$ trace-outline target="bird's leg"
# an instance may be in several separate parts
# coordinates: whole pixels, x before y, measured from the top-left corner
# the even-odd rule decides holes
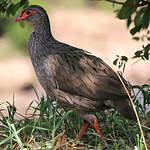
[[[83,108],[81,107],[82,105],[84,109],[85,105],[83,102],[85,102],[83,101],[88,102],[88,99],[77,96],[74,96],[64,92],[58,89],[56,89],[52,92],[54,92],[56,96],[57,94],[59,98],[59,103],[63,106],[65,107],[65,105],[70,105],[68,106],[73,108],[75,107],[79,107]],[[103,140],[103,136],[98,126],[98,121],[95,115],[91,114],[89,114],[82,112],[81,114],[80,112],[80,117],[86,121],[83,125],[81,129],[77,138],[77,139],[81,138],[88,128],[89,124],[93,125],[96,130],[98,133],[102,138]],[[80,106],[78,105],[79,103],[80,105]],[[93,123],[94,121],[94,125]],[[90,110],[90,107],[89,108]]]
[[[78,135],[78,139],[82,138],[82,137],[84,133],[85,132],[86,132],[90,123],[86,121],[85,121]]]
[[[94,120],[93,128],[94,127],[100,136],[101,136],[102,140],[104,140],[104,138],[102,134],[100,129],[99,128],[98,121],[96,117]]]
[[[99,128],[98,121],[95,115],[91,114],[85,114],[81,113],[80,115],[82,119],[84,119],[86,121],[83,125],[80,132],[78,137],[80,137],[80,139],[83,135],[83,134],[87,129],[90,123],[92,126],[93,126],[101,137],[102,140],[104,140],[104,138]]]

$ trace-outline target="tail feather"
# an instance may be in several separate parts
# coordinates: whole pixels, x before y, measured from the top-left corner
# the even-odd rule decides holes
[[[115,101],[115,104],[116,108],[120,113],[123,117],[129,120],[136,120],[136,116],[130,101],[128,100],[130,99],[125,99],[123,100],[119,100]]]

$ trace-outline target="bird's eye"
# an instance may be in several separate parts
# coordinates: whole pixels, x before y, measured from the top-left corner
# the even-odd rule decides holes
[[[30,11],[26,11],[26,14],[29,15],[30,13]]]

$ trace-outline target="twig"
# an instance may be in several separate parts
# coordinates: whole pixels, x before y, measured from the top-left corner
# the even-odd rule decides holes
[[[117,71],[113,68],[111,68],[115,70],[113,71],[115,71],[123,86],[129,98],[131,103],[136,116],[139,127],[143,141],[144,145],[146,150],[148,150],[148,149],[144,135],[142,128],[142,126],[137,112],[135,106],[133,102],[130,94],[126,86],[121,78],[121,77]]]
[[[138,7],[145,6],[146,5],[150,5],[150,1],[146,1],[144,0],[139,3],[135,3],[135,6]],[[123,5],[127,2],[121,2],[114,0],[104,0],[105,1],[110,2],[116,4]],[[98,0],[98,1],[102,1],[102,0]]]
[[[119,2],[115,0],[104,0],[110,2],[121,5],[124,5],[124,2]]]
[[[119,73],[118,72],[111,63],[109,63],[111,67],[118,77],[124,88],[128,96],[131,103],[136,116],[138,125],[140,130],[141,136],[142,137],[145,149],[146,150],[148,150],[147,144],[145,139],[142,127],[139,117],[134,104],[132,100],[131,96],[128,90],[121,77]]]

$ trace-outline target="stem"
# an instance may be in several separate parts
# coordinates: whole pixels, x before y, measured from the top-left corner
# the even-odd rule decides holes
[[[150,1],[143,1],[145,0],[141,1],[138,3],[134,5],[137,7],[142,7],[140,6],[150,5]],[[103,0],[109,2],[116,4],[123,5],[127,2],[121,2],[114,0]],[[100,1],[102,0],[97,0]]]

